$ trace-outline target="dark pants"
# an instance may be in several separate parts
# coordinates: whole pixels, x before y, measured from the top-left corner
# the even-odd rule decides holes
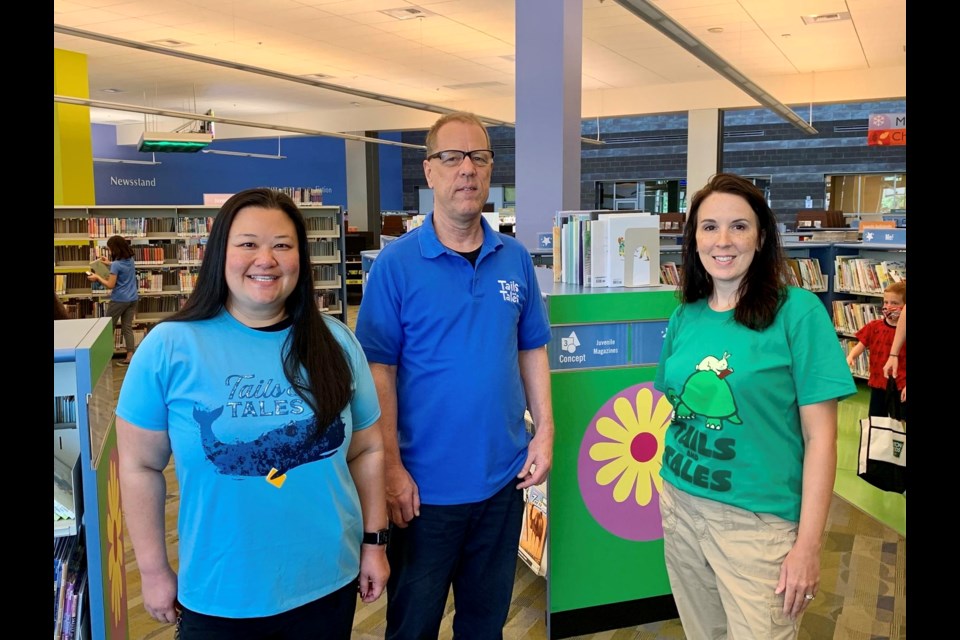
[[[453,586],[455,609],[453,631],[455,640],[500,640],[512,598],[523,509],[523,491],[515,489],[519,480],[512,479],[498,493],[485,501],[460,505],[421,505],[420,516],[414,518],[406,528],[393,527],[387,550],[391,571],[387,587],[387,640],[433,640],[437,638],[449,590]]]
[[[869,416],[888,416],[906,422],[906,413],[907,403],[901,402],[900,397],[900,391],[895,389],[888,390],[871,387],[870,389]]]
[[[357,599],[357,582],[353,581],[344,587],[324,597],[291,610],[273,616],[254,618],[227,618],[205,615],[183,608],[177,624],[177,640],[350,640]]]

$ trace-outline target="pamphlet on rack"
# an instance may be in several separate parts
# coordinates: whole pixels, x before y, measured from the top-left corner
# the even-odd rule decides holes
[[[627,288],[655,286],[660,286],[660,240],[658,227],[634,227],[625,229],[624,236],[624,269],[623,286]],[[649,216],[655,218],[658,216]]]
[[[619,214],[615,213],[600,213],[598,219],[607,220],[607,247],[608,255],[607,282],[609,287],[623,287],[625,274],[626,230],[634,228],[651,228],[656,235],[656,251],[659,252],[659,216],[646,213]],[[659,274],[659,253],[657,263],[657,274]]]
[[[546,551],[547,525],[547,507],[546,482],[524,489],[524,497],[525,503],[521,533],[519,552],[521,558],[537,575],[545,576],[547,571],[547,555]]]

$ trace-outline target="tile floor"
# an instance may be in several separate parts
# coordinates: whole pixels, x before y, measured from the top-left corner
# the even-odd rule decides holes
[[[815,604],[809,608],[801,623],[800,640],[906,640],[905,555],[906,557],[906,497],[877,490],[856,477],[858,419],[865,410],[867,393],[863,388],[857,396],[841,403],[837,483],[825,534],[822,561],[821,589]],[[546,640],[547,632],[544,617],[547,583],[518,560],[513,602],[504,635],[505,640]],[[140,584],[132,549],[128,542],[126,552],[129,632],[131,638],[137,640],[174,640],[174,627],[156,623],[143,611]],[[682,640],[686,637],[677,619],[578,637],[582,640]],[[353,640],[381,640],[384,634],[386,598],[372,604],[357,604]],[[179,503],[178,489],[172,465],[165,472],[168,482],[166,509],[168,553],[175,567],[177,562],[176,514]],[[439,640],[452,639],[453,601],[449,598]],[[119,390],[126,367],[114,366],[115,388]],[[348,307],[348,325],[355,326],[356,306]]]

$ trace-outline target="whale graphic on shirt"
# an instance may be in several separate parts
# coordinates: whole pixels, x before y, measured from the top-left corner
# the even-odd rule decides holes
[[[202,445],[206,456],[222,475],[249,477],[261,476],[279,487],[283,482],[283,476],[291,469],[332,456],[345,441],[345,426],[341,416],[337,416],[320,437],[315,435],[315,420],[313,416],[299,420],[291,420],[273,429],[266,431],[253,440],[242,442],[224,442],[218,439],[213,430],[213,424],[223,414],[223,406],[209,411],[195,406],[193,415],[200,428]]]

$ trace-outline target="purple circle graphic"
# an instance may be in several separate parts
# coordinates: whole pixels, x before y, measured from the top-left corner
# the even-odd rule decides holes
[[[590,456],[590,448],[597,443],[616,443],[597,431],[597,423],[602,418],[608,418],[621,425],[621,421],[614,411],[614,403],[621,398],[629,402],[632,412],[641,414],[637,417],[641,430],[623,447],[634,463],[650,463],[663,447],[655,433],[663,433],[662,425],[650,424],[651,415],[647,415],[647,407],[637,407],[637,394],[643,389],[648,389],[652,396],[652,408],[656,408],[663,395],[649,382],[631,386],[610,397],[593,417],[585,431],[578,457],[578,481],[581,495],[589,512],[600,526],[617,537],[635,541],[650,541],[664,538],[659,508],[659,491],[649,471],[658,474],[659,464],[644,465],[637,477],[637,482],[650,484],[652,496],[647,505],[639,505],[635,497],[635,485],[623,502],[617,502],[614,496],[615,480],[606,485],[600,484],[597,479],[597,473],[613,460],[593,460]]]

